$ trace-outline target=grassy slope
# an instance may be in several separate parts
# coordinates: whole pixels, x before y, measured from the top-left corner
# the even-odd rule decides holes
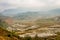
[[[17,38],[19,37],[6,30],[0,27],[0,40],[20,40]]]

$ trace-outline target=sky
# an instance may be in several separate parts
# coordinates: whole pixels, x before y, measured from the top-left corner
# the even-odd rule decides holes
[[[60,8],[60,0],[0,0],[0,11],[6,10],[7,9],[11,9],[20,8],[31,9],[36,10],[34,9],[39,10],[37,9],[44,10],[49,10],[57,8]]]

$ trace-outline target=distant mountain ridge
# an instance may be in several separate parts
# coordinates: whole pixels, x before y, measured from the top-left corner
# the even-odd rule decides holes
[[[6,16],[10,16],[17,19],[23,19],[21,20],[26,19],[28,20],[29,19],[35,19],[41,17],[48,17],[60,15],[60,9],[54,9],[47,11],[30,11],[32,10],[28,11],[30,10],[20,9],[9,9],[4,11],[0,14],[2,14]]]
[[[14,16],[12,15],[22,13],[29,12],[37,12],[38,13],[39,11],[40,15],[41,13],[46,14],[46,13],[49,14],[53,13],[52,14],[56,13],[60,14],[60,8],[58,9],[54,9],[44,12],[46,11],[41,11],[39,10],[35,11],[24,9],[8,9],[3,11],[2,14],[10,16],[8,15],[12,16],[10,15]]]

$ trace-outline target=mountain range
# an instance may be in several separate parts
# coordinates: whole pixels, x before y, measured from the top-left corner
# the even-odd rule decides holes
[[[2,12],[1,13],[2,15],[12,17],[18,19],[34,19],[44,17],[44,18],[47,17],[59,16],[60,14],[60,9],[58,8],[59,9],[54,9],[46,11],[34,11],[22,9],[9,9],[5,10]]]

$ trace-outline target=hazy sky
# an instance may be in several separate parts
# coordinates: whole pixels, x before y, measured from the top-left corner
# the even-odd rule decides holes
[[[60,0],[0,0],[0,10],[9,9],[16,8],[20,8],[33,9],[39,9],[43,10],[56,8],[60,8]]]

